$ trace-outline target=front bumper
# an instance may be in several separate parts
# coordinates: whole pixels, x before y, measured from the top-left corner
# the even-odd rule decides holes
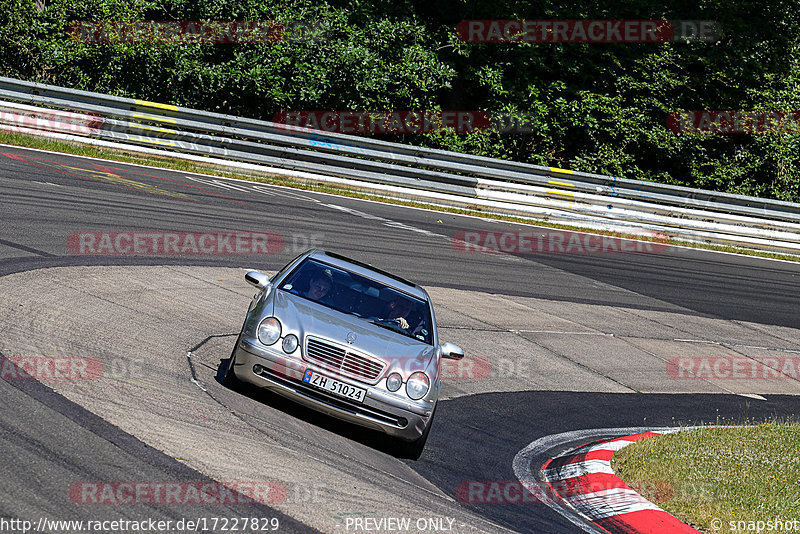
[[[419,403],[397,399],[372,386],[344,377],[324,368],[301,360],[297,357],[288,357],[282,352],[265,347],[255,340],[243,336],[234,352],[235,361],[233,371],[240,380],[269,390],[315,410],[328,414],[339,419],[384,432],[389,435],[411,442],[420,437],[429,423],[435,402]],[[302,382],[302,377],[307,369],[327,375],[354,386],[367,390],[363,404],[336,396]],[[259,366],[258,372],[253,371],[255,366]]]

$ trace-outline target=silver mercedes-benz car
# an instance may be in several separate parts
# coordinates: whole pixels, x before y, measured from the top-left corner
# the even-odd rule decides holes
[[[266,388],[309,407],[347,421],[382,431],[395,439],[402,455],[416,459],[421,454],[429,434],[441,388],[441,358],[459,359],[465,356],[462,349],[450,343],[440,344],[432,304],[426,291],[417,285],[382,270],[331,252],[310,250],[295,259],[270,278],[256,271],[247,272],[245,279],[261,291],[254,296],[224,375],[224,384],[231,386],[245,382]]]

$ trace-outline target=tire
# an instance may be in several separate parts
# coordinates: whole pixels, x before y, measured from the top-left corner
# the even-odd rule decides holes
[[[223,384],[227,387],[234,390],[241,386],[242,382],[237,378],[234,371],[235,357],[236,350],[241,339],[241,333],[237,338],[237,339],[230,357],[228,363],[223,380]]]
[[[433,422],[436,411],[435,407],[427,426],[420,437],[415,440],[410,442],[401,440],[397,440],[397,448],[399,455],[404,458],[415,460],[419,459],[425,447]]]

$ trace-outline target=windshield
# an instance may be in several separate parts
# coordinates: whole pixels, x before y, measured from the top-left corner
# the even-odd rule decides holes
[[[432,344],[431,316],[427,302],[392,287],[349,271],[307,258],[281,285],[280,289],[341,312],[353,315],[373,324],[428,344]]]

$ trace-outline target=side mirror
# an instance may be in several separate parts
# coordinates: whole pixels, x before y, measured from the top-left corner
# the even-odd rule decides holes
[[[442,353],[443,358],[458,360],[464,358],[464,353],[463,349],[456,345],[449,342],[447,342],[441,345]]]
[[[268,276],[257,271],[249,271],[245,276],[245,280],[252,285],[258,289],[263,290],[269,284],[269,280]]]

